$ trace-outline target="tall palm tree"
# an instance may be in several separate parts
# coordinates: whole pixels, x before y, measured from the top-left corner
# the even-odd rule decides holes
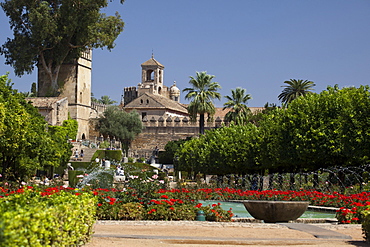
[[[210,116],[213,116],[215,112],[215,108],[212,101],[214,99],[221,99],[221,94],[215,91],[221,88],[218,82],[212,82],[212,79],[216,76],[212,75],[208,75],[206,71],[201,72],[196,72],[196,78],[190,76],[190,80],[189,83],[193,86],[190,88],[186,88],[182,91],[187,93],[184,99],[192,100],[188,107],[188,111],[192,119],[192,120],[196,121],[198,113],[200,117],[199,128],[200,134],[204,134],[204,117],[206,113]]]
[[[226,108],[231,108],[231,112],[230,110],[225,116],[225,119],[229,122],[233,122],[238,125],[241,125],[247,122],[247,117],[250,112],[250,110],[248,106],[247,105],[248,100],[252,99],[251,95],[250,94],[246,94],[246,90],[242,88],[239,87],[234,90],[233,89],[231,90],[232,94],[231,96],[226,96],[224,97],[228,100],[225,104],[224,102],[224,106],[223,110],[228,109]]]
[[[311,89],[315,86],[314,82],[306,80],[301,80],[291,79],[288,81],[284,81],[284,83],[288,85],[284,86],[281,87],[285,87],[281,94],[277,97],[282,103],[283,105],[287,105],[300,96],[304,96],[306,94],[311,93],[313,93],[309,91],[314,89]]]
[[[100,97],[102,98],[97,100],[99,101],[98,102],[102,104],[109,105],[111,105],[117,103],[117,101],[112,100],[109,96],[105,95]]]

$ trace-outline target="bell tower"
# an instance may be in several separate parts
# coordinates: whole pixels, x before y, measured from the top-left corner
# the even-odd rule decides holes
[[[154,55],[152,53],[152,57],[147,61],[142,64],[141,63],[142,71],[142,78],[141,83],[138,88],[144,89],[141,94],[139,91],[139,97],[145,91],[153,94],[157,94],[162,95],[165,93],[163,89],[164,89],[163,81],[164,71],[164,66],[154,59]]]

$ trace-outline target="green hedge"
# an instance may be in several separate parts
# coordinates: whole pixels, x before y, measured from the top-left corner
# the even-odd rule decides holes
[[[27,190],[23,193],[16,193],[0,199],[0,247],[8,247],[31,246],[35,247],[54,246],[81,246],[89,240],[92,233],[92,227],[95,222],[96,206],[96,199],[89,193],[72,193],[63,191],[56,193],[40,192]]]
[[[99,158],[100,160],[104,158],[104,159],[109,160],[121,161],[122,159],[122,151],[120,150],[97,150],[92,157],[91,161],[95,161],[96,158]]]
[[[370,243],[370,206],[366,206],[365,210],[363,211],[362,212],[363,217],[362,222],[362,228],[364,236],[367,242]]]
[[[68,186],[72,188],[76,187],[76,186],[79,181],[81,179],[76,177],[79,175],[83,175],[84,173],[84,171],[78,170],[72,170],[68,171],[68,182],[69,182]]]

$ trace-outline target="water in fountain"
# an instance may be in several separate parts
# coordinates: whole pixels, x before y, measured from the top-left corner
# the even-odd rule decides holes
[[[98,166],[100,167],[95,167],[91,169],[86,169],[84,172],[85,175],[81,178],[81,180],[77,183],[76,188],[82,188],[86,186],[89,186],[93,188],[112,188],[113,184],[114,169],[106,168],[107,167],[102,167]]]

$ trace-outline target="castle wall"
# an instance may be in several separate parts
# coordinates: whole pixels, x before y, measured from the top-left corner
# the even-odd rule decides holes
[[[161,117],[157,117],[147,121],[143,121],[144,128],[142,132],[132,141],[129,156],[139,158],[141,157],[150,158],[155,147],[159,147],[159,150],[164,150],[165,145],[170,141],[182,139],[186,139],[188,137],[199,136],[199,122],[192,122],[186,117],[169,117],[165,118]],[[224,122],[220,119],[216,119],[214,122],[205,122],[205,129],[210,129],[220,127]]]

